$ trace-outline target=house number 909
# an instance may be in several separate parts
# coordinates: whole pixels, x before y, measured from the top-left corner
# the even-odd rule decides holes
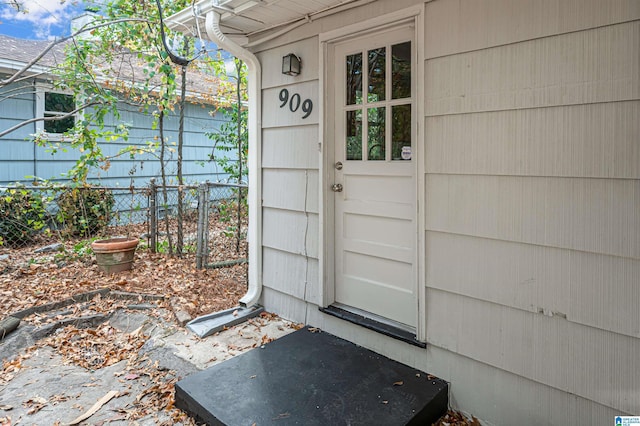
[[[286,107],[285,105],[289,104],[289,108],[291,112],[296,112],[300,107],[304,114],[301,119],[306,119],[311,113],[313,109],[313,102],[309,99],[301,100],[301,96],[297,93],[295,93],[290,97],[289,91],[286,89],[282,89],[279,94],[279,99],[281,102],[280,108]]]

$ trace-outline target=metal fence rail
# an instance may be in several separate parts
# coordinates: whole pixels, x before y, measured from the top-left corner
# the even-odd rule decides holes
[[[0,247],[18,249],[38,244],[101,236],[106,237],[126,233],[127,227],[144,228],[143,233],[148,233],[147,225],[149,213],[149,188],[130,188],[94,186],[88,187],[57,186],[14,186],[0,187]]]
[[[198,204],[203,207],[198,211],[198,234],[197,238],[198,244],[196,251],[196,268],[218,268],[247,262],[247,231],[248,227],[247,214],[247,193],[248,189],[247,185],[216,183],[202,183],[198,189]]]
[[[148,187],[84,187],[76,188],[61,186],[20,186],[0,187],[0,251],[73,240],[134,234],[141,237],[151,251],[184,256],[194,256],[197,268],[227,266],[246,262],[247,244],[247,186],[221,183],[204,183],[200,185],[161,186],[152,181]]]

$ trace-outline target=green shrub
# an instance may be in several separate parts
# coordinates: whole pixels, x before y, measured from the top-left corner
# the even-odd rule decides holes
[[[64,232],[69,235],[89,237],[96,234],[104,229],[109,223],[114,202],[114,195],[107,189],[89,186],[68,189],[57,198],[57,202],[59,209],[57,216]]]
[[[46,227],[46,213],[44,201],[40,193],[19,187],[15,187],[6,189],[0,192],[0,245],[4,244],[15,247],[30,243],[33,239],[34,235]]]

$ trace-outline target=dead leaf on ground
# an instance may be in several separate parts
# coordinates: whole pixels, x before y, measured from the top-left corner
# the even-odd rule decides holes
[[[118,391],[110,391],[100,399],[86,412],[69,423],[69,425],[75,425],[89,418],[99,410],[99,409],[113,398],[118,395]]]
[[[47,405],[48,401],[44,398],[36,396],[22,403],[23,407],[28,408],[27,414],[30,415],[35,414]]]

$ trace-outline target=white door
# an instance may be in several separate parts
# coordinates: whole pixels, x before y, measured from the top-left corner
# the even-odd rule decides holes
[[[416,190],[412,152],[415,145],[414,69],[415,55],[412,26],[402,28],[389,29],[335,44],[331,50],[329,66],[335,78],[329,111],[333,125],[334,141],[333,182],[329,182],[334,193],[335,303],[343,309],[351,310],[377,320],[387,321],[414,330],[417,318],[417,307],[415,275],[416,223]]]

